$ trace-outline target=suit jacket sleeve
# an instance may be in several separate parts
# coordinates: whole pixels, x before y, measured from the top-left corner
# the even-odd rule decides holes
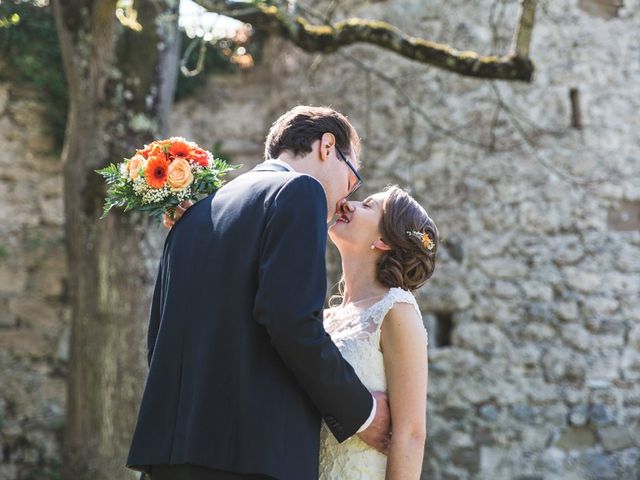
[[[282,187],[269,207],[265,229],[263,234],[258,287],[255,303],[254,316],[267,330],[272,344],[317,408],[335,437],[340,443],[355,434],[372,412],[373,401],[371,394],[358,378],[350,364],[345,360],[323,327],[323,308],[326,292],[326,271],[325,256],[327,236],[326,213],[326,197],[322,186],[312,177],[304,175],[295,177]]]
[[[156,340],[160,324],[160,320],[162,292],[163,272],[164,255],[160,262],[157,275],[151,304],[148,324],[147,343],[147,351],[148,365],[150,366]]]

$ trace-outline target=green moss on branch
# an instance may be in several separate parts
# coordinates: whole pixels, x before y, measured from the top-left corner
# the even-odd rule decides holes
[[[394,26],[381,21],[359,19],[353,18],[330,25],[313,25],[300,16],[292,17],[274,6],[257,3],[250,8],[237,9],[239,4],[225,0],[196,0],[201,6],[251,24],[255,27],[284,38],[305,51],[312,53],[332,53],[343,47],[357,43],[370,43],[410,59],[465,76],[491,79],[531,81],[534,69],[531,59],[516,55],[512,55],[500,57],[480,55],[474,52],[460,51],[446,45],[419,38],[409,36]]]

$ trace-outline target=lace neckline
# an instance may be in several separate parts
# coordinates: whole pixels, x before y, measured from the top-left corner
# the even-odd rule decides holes
[[[343,306],[339,305],[334,307],[330,307],[324,310],[326,311],[351,310],[361,311],[362,313],[366,313],[374,307],[380,304],[389,298],[393,290],[400,290],[400,291],[409,293],[411,292],[406,291],[400,287],[391,287],[379,300],[373,303],[365,309],[359,309],[355,307],[353,303],[349,303]]]

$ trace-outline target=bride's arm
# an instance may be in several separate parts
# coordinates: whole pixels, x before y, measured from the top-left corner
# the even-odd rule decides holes
[[[426,436],[426,406],[428,369],[426,332],[421,319],[412,305],[404,303],[396,303],[387,315],[382,325],[381,342],[387,379],[392,422],[392,435],[388,457],[386,476],[386,480],[416,480],[420,479]]]

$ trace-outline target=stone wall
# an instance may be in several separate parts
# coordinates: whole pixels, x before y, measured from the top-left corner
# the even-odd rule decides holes
[[[269,42],[262,64],[237,76],[210,78],[206,87],[174,108],[171,133],[191,138],[210,148],[220,141],[223,154],[250,167],[261,160],[263,140],[272,120],[297,103],[329,104],[349,115],[363,137],[364,195],[393,182],[411,190],[436,220],[444,243],[436,276],[418,294],[430,336],[430,372],[427,445],[423,479],[636,479],[640,473],[640,116],[640,63],[636,49],[640,42],[640,3],[632,0],[620,8],[605,0],[540,1],[532,48],[537,70],[533,84],[515,84],[460,78],[368,46],[353,46],[331,56],[309,56],[279,41]],[[0,303],[0,457],[0,478],[14,479],[23,464],[54,468],[60,456],[59,434],[63,420],[65,363],[68,338],[59,160],[48,152],[48,140],[34,127],[38,109],[30,93],[0,84]],[[339,3],[336,19],[353,15],[393,22],[412,34],[487,53],[507,51],[517,12],[516,0],[425,2],[417,0],[361,1]],[[582,128],[571,128],[571,88],[578,89]],[[337,278],[336,251],[330,250],[332,278]],[[331,2],[312,2],[319,11]]]
[[[36,100],[35,92],[0,82],[0,479],[54,479],[60,462],[62,429],[64,424],[66,363],[69,337],[69,310],[66,305],[66,270],[64,244],[61,166],[58,156],[52,152],[53,142],[41,122],[42,107]]]

